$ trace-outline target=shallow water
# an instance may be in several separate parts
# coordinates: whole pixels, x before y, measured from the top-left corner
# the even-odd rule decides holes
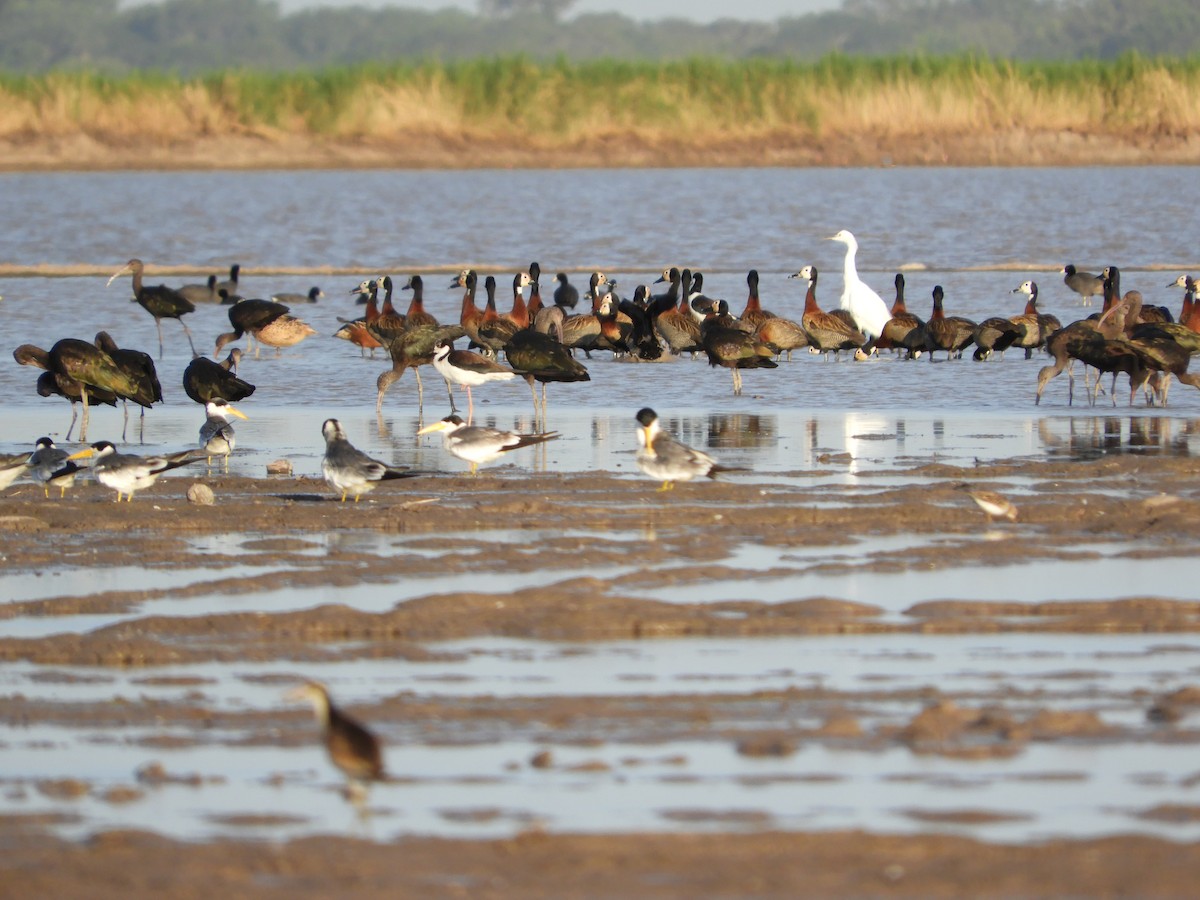
[[[414,833],[464,837],[501,836],[531,825],[569,831],[681,828],[865,828],[890,832],[943,831],[1005,842],[1137,832],[1188,841],[1200,838],[1200,825],[1156,822],[1136,815],[1157,803],[1179,802],[1193,791],[1195,748],[1189,743],[1038,743],[1010,759],[973,761],[920,756],[900,747],[877,752],[847,751],[816,742],[780,759],[743,756],[730,743],[677,740],[664,744],[641,744],[616,736],[596,746],[485,735],[455,746],[389,735],[388,766],[402,781],[373,789],[371,821],[360,823],[340,796],[319,748],[260,746],[247,735],[209,729],[197,745],[195,731],[178,730],[183,746],[164,744],[173,728],[125,729],[116,742],[101,731],[41,726],[6,730],[6,806],[11,812],[60,812],[76,818],[57,826],[62,834],[81,837],[100,827],[141,827],[189,840],[224,835],[279,838],[332,831],[386,838]],[[794,686],[883,692],[860,713],[865,725],[904,720],[918,704],[907,692],[936,682],[946,690],[1006,691],[1011,712],[1053,702],[1057,708],[1092,710],[1113,723],[1145,720],[1134,698],[1143,685],[1170,691],[1200,671],[1200,646],[1189,640],[1167,644],[1153,636],[1020,636],[863,636],[843,638],[626,642],[582,646],[490,639],[430,645],[456,660],[380,668],[368,663],[322,665],[317,673],[349,702],[368,695],[407,692],[420,696],[666,695],[781,690]],[[44,701],[119,702],[121,697],[197,700],[214,707],[249,711],[283,704],[277,680],[295,672],[291,665],[251,664],[171,667],[156,671],[157,685],[142,674],[98,670],[83,684],[38,679],[40,666],[6,666],[2,688]],[[154,787],[133,803],[110,803],[101,798],[109,788],[134,784],[134,771],[156,761],[174,775],[199,775],[203,784]],[[36,780],[84,777],[93,785],[88,796],[70,801],[47,798],[31,787]],[[979,809],[1011,818],[972,824],[928,823],[913,816]],[[528,764],[541,749],[553,752],[554,767],[539,771]],[[237,815],[282,817],[262,825],[237,824]]]
[[[1067,321],[1089,313],[1060,281],[1059,266],[1121,264],[1125,287],[1177,309],[1180,291],[1163,287],[1185,268],[1195,274],[1200,213],[1192,199],[1197,170],[1181,167],[1106,169],[147,173],[0,174],[0,215],[19,226],[0,233],[0,264],[89,264],[113,272],[131,256],[208,272],[240,261],[247,297],[322,284],[327,299],[293,310],[322,334],[278,356],[246,357],[241,374],[259,387],[245,403],[233,471],[256,476],[275,458],[290,458],[298,475],[319,474],[322,419],[339,417],[357,446],[393,464],[461,473],[436,440],[415,437],[421,419],[411,373],[393,388],[377,418],[374,380],[388,365],[330,337],[342,318],[360,314],[346,293],[364,274],[471,265],[498,277],[500,305],[507,305],[512,272],[537,258],[547,273],[602,268],[626,295],[671,264],[703,269],[707,293],[744,306],[746,269],[759,269],[764,307],[798,319],[804,289],[786,274],[816,263],[821,305],[833,308],[841,289],[841,247],[821,239],[844,226],[859,235],[861,275],[890,302],[893,273],[906,267],[910,309],[927,316],[933,284],[945,286],[947,312],[977,319],[1021,311],[1020,281],[1039,280],[1043,309]],[[746,758],[722,742],[553,748],[562,770],[535,772],[526,763],[544,743],[499,737],[484,746],[437,746],[391,734],[390,767],[413,779],[379,788],[370,825],[357,823],[318,747],[243,746],[246,735],[220,733],[198,747],[140,747],[138,734],[2,724],[5,813],[67,812],[63,835],[133,825],[193,839],[227,834],[274,840],[305,833],[494,835],[538,824],[552,829],[769,827],[955,831],[995,840],[1138,832],[1194,841],[1200,827],[1135,819],[1132,810],[1190,797],[1190,744],[1035,744],[1010,761],[971,762],[921,757],[901,748],[871,755],[812,744],[786,760]],[[1168,409],[1067,405],[1065,377],[1051,384],[1040,407],[1032,403],[1040,359],[1012,352],[991,362],[878,359],[862,364],[798,355],[775,370],[746,372],[744,395],[732,396],[729,373],[692,360],[636,365],[593,359],[590,384],[550,386],[549,426],[563,437],[506,464],[521,471],[612,471],[635,478],[633,412],[653,404],[671,431],[763,484],[820,488],[817,504],[922,481],[918,468],[933,461],[962,468],[1015,457],[1090,461],[1108,454],[1195,456],[1200,450],[1200,394],[1176,385]],[[419,696],[651,694],[880,685],[899,691],[931,684],[988,694],[1001,684],[1127,725],[1145,721],[1138,696],[1175,689],[1200,676],[1199,648],[1188,640],[1165,652],[1161,636],[1015,635],[949,638],[900,635],[741,641],[619,642],[583,647],[490,639],[441,645],[453,659],[399,666],[388,660],[305,668],[349,703],[409,690]],[[1088,562],[1042,560],[980,572],[919,571],[886,582],[870,565],[905,542],[880,537],[810,555],[743,545],[726,548],[722,563],[749,570],[783,566],[786,576],[697,585],[688,600],[827,596],[878,604],[892,620],[923,600],[1114,598],[1134,594],[1189,598],[1190,571],[1181,560],[1128,558],[1129,547],[1099,545]],[[9,602],[128,588],[163,592],[118,614],[0,619],[4,634],[30,636],[85,630],[146,615],[301,609],[334,600],[369,610],[452,589],[514,590],[539,579],[466,573],[457,578],[178,599],[171,590],[216,578],[203,562],[177,569],[90,569],[67,557],[58,569],[0,572],[0,596]],[[195,689],[215,708],[276,709],[282,690],[259,677],[300,675],[292,663],[172,667],[154,674],[202,680],[198,687],[146,683],[141,673],[0,664],[0,690],[56,702],[112,703],[131,695],[175,700]],[[130,300],[128,278],[107,289],[101,278],[0,278],[0,330],[5,348],[109,330],[121,345],[157,350],[154,322]],[[35,371],[0,361],[0,453],[26,450],[41,433],[61,439],[70,417],[65,402],[35,396]],[[191,447],[203,417],[179,387],[190,352],[178,322],[164,322],[164,405],[146,415],[141,451]],[[157,787],[132,804],[49,799],[28,785],[68,774],[102,787],[131,783],[138,767],[157,758],[171,771],[224,775],[222,784]],[[520,382],[477,391],[477,421],[522,430],[534,428],[528,389]],[[193,541],[191,555],[228,554],[224,575],[268,569],[238,532]],[[977,825],[927,824],[905,812],[967,808],[1017,813],[1018,819]],[[186,318],[201,353],[228,327],[225,309],[209,305]],[[427,275],[426,306],[445,321],[457,316],[462,293]],[[117,439],[120,410],[93,410],[90,439]],[[424,422],[446,414],[445,388],[426,376]],[[384,555],[397,549],[397,537],[354,536],[359,549]],[[894,700],[872,713],[881,721],[904,721],[918,706]],[[292,820],[248,827],[226,817],[245,812],[279,814]],[[254,273],[322,267],[355,272],[335,277]],[[335,532],[312,543],[314,560],[346,537]],[[1016,479],[1003,487],[1015,497],[1039,487]],[[913,545],[965,539],[933,534]],[[1136,497],[1136,483],[1105,486]],[[525,539],[497,530],[486,541]],[[566,769],[600,761],[593,773]]]

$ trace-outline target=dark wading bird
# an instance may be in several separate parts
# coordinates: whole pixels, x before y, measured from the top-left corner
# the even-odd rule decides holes
[[[419,421],[423,421],[423,386],[419,366],[432,365],[435,346],[441,341],[452,341],[464,333],[460,325],[439,325],[434,317],[423,310],[423,285],[419,278],[407,286],[414,291],[411,321],[407,316],[397,312],[392,304],[392,280],[386,275],[382,282],[385,292],[384,306],[378,317],[366,324],[367,329],[387,350],[392,362],[392,368],[380,374],[376,380],[377,394],[376,414],[381,414],[384,396],[391,385],[401,378],[405,370],[412,368],[417,385]],[[448,394],[452,390],[447,382]]]
[[[591,377],[585,367],[574,359],[567,348],[552,336],[530,329],[526,329],[516,333],[505,348],[505,353],[509,363],[529,385],[533,399],[535,415],[535,427],[546,428],[546,385],[550,382],[567,382],[590,381]],[[534,381],[542,384],[540,405]]]
[[[722,300],[719,304],[719,311],[715,314],[710,313],[701,327],[703,347],[711,367],[724,367],[731,370],[733,381],[733,393],[740,396],[742,389],[741,368],[777,368],[771,348],[750,334],[733,327],[728,312],[728,304]]]
[[[154,403],[164,401],[153,358],[141,351],[118,347],[114,339],[105,330],[96,334],[94,341],[95,346],[107,354],[118,368],[126,374],[138,387],[138,392],[134,395],[117,394],[125,401],[125,411],[122,440],[126,439],[128,412],[127,403],[131,400],[141,406],[140,427],[140,438],[144,438],[144,423],[145,409]]]
[[[238,377],[236,370],[242,356],[241,348],[233,348],[223,362],[217,362],[201,356],[195,357],[184,370],[182,383],[187,396],[196,403],[205,404],[214,399],[220,399],[230,402],[237,402],[253,394],[256,386]]]
[[[1081,297],[1083,305],[1090,305],[1092,296],[1103,296],[1104,290],[1104,280],[1101,276],[1088,272],[1079,272],[1074,264],[1067,264],[1059,271],[1064,276],[1063,280],[1065,285]]]
[[[309,702],[312,706],[316,719],[322,730],[322,739],[331,761],[347,778],[347,796],[358,805],[365,801],[369,784],[386,778],[381,746],[378,738],[333,703],[325,686],[317,682],[310,681],[288,692],[285,699]]]
[[[122,275],[131,273],[134,299],[154,318],[158,332],[161,360],[163,353],[163,343],[161,325],[161,319],[172,318],[179,321],[185,332],[194,355],[195,349],[189,329],[182,319],[183,315],[194,312],[195,308],[194,304],[176,290],[165,285],[147,286],[143,284],[144,263],[135,257],[109,278],[107,287]]]
[[[118,398],[129,398],[148,406],[154,401],[144,393],[145,388],[118,366],[107,353],[88,342],[68,337],[57,342],[47,351],[30,344],[21,345],[14,350],[14,360],[23,365],[31,365],[45,370],[45,374],[38,379],[38,392],[43,396],[60,395],[72,401],[72,421],[67,433],[68,438],[76,420],[75,402],[81,402],[83,406],[80,439],[85,441],[89,414],[89,403],[97,402],[115,406]]]

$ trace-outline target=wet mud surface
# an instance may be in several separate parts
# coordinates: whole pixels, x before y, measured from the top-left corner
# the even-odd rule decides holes
[[[1180,770],[1148,763],[1118,802],[1130,834],[988,841],[973,836],[1036,819],[1039,811],[972,794],[936,807],[898,799],[892,814],[910,825],[903,835],[786,820],[765,803],[705,801],[704,753],[717,746],[740,767],[728,778],[742,791],[828,790],[853,783],[842,759],[931,761],[887,776],[896,788],[951,790],[979,777],[954,766],[987,763],[989,784],[1049,791],[1087,781],[1089,753],[1194,753],[1200,731],[1200,601],[1189,584],[1169,594],[1150,581],[1143,593],[1108,590],[1055,601],[1035,588],[979,600],[979,583],[1021,564],[1184,566],[1196,554],[1200,475],[1190,458],[1122,456],[1085,461],[1019,459],[966,468],[934,464],[863,475],[859,490],[808,484],[809,471],[770,481],[744,477],[657,492],[652,482],[600,473],[536,474],[499,469],[478,477],[434,476],[383,486],[358,504],[341,504],[316,478],[203,477],[216,494],[212,507],[187,503],[192,477],[166,478],[125,505],[91,482],[50,501],[29,484],[0,495],[5,580],[24,591],[0,608],[0,661],[23,672],[26,686],[0,695],[9,746],[62,728],[129,750],[132,763],[120,776],[0,777],[0,880],[12,896],[89,895],[255,893],[426,896],[1188,896],[1200,861],[1200,762]],[[318,767],[310,711],[283,703],[228,703],[215,688],[224,669],[245,689],[277,692],[327,666],[383,664],[440,672],[441,689],[374,691],[347,704],[394,749],[416,746],[489,753],[501,761],[493,771],[449,777],[458,801],[440,810],[446,823],[505,826],[501,837],[453,838],[422,835],[419,828],[329,834],[301,810],[269,809],[213,814],[214,839],[185,841],[147,829],[89,829],[82,803],[132,810],[172,791],[213,792],[237,780],[214,763],[192,768],[180,754],[197,748],[240,753],[307,752],[303,766]],[[867,677],[754,682],[695,667],[666,684],[636,667],[594,690],[503,690],[466,674],[473,640],[545,641],[582,663],[613,641],[662,648],[681,640],[772,642],[782,637],[912,636],[908,648]],[[1142,654],[1156,676],[1113,679],[1100,652],[1076,667],[1048,653],[1042,670],[1023,674],[998,657],[990,669],[908,679],[897,673],[930,642],[953,635],[1158,635]],[[659,830],[561,826],[486,798],[489,788],[536,777],[588,779],[615,789],[650,774],[656,784],[698,788],[659,809]],[[989,524],[960,487],[965,482],[1007,494],[1020,506],[1018,521]],[[917,602],[895,602],[888,584],[935,576],[948,588]],[[819,587],[868,571],[879,593],[849,598]],[[312,776],[283,764],[268,777],[276,791],[312,789]],[[419,790],[430,778],[398,759],[390,767],[396,790]],[[116,702],[71,693],[118,680],[135,689]],[[55,571],[87,571],[91,589],[56,592]],[[375,794],[375,824],[406,814]],[[814,750],[827,755],[800,770],[786,767]],[[320,769],[321,793],[337,793],[337,782]],[[1065,750],[1082,754],[1074,766],[1056,763]],[[144,572],[127,583],[102,573]]]

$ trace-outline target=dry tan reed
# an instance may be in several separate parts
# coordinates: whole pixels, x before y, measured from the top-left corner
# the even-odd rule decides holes
[[[281,142],[290,138],[397,142],[421,136],[447,141],[517,143],[546,148],[625,139],[650,143],[677,140],[730,143],[771,137],[810,141],[861,135],[878,142],[929,135],[974,135],[1022,131],[1121,137],[1200,134],[1200,61],[1147,61],[1131,56],[1112,63],[1020,64],[972,58],[867,60],[833,57],[812,65],[772,61],[729,62],[536,64],[524,59],[487,60],[461,64],[357,68],[290,74],[231,72],[184,80],[145,72],[116,78],[78,72],[0,79],[0,140],[14,142],[83,135],[102,144],[164,146],[230,134]]]

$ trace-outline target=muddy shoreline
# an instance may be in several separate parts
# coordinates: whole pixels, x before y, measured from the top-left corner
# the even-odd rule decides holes
[[[504,140],[485,135],[410,134],[400,141],[372,138],[350,140],[294,135],[195,135],[174,143],[157,140],[108,140],[81,133],[24,136],[0,141],[0,171],[375,169],[775,167],[1192,165],[1200,163],[1200,139],[1196,135],[1079,133],[1072,131],[1030,131],[1018,128],[1008,132],[981,134],[897,134],[886,130],[862,135],[813,135],[784,131],[752,138],[691,142],[647,139],[635,133],[606,133],[603,138],[559,145],[527,140]]]
[[[475,478],[439,474],[383,487],[358,504],[342,504],[314,477],[204,476],[217,498],[212,507],[187,504],[192,475],[164,479],[125,505],[91,482],[49,501],[30,484],[0,494],[0,528],[8,571],[49,571],[61,564],[212,571],[185,589],[100,590],[85,596],[50,596],[0,607],[4,620],[128,612],[124,621],[85,632],[0,638],[0,661],[37,666],[45,679],[98,678],[131,671],[150,686],[164,665],[268,661],[295,669],[276,676],[282,687],[314,663],[375,659],[419,664],[444,655],[431,642],[482,636],[575,642],[795,635],[1021,633],[1185,635],[1200,632],[1200,604],[1147,596],[1059,603],[939,601],[886,617],[877,606],[815,595],[766,604],[755,597],[755,578],[780,573],[746,571],[714,549],[746,542],[783,549],[832,551],[859,537],[945,535],[933,548],[874,554],[872,569],[896,573],[1010,564],[1015,560],[1094,559],[1098,542],[1132,542],[1131,559],[1193,556],[1200,522],[1200,473],[1190,458],[1127,455],[1090,460],[1008,460],[968,470],[934,463],[907,470],[915,482],[866,494],[804,485],[805,472],[786,473],[797,484],[767,484],[748,477],[657,492],[652,482],[602,473],[530,475],[506,468]],[[54,835],[55,822],[14,810],[0,816],[0,878],[7,896],[136,896],[287,895],[534,897],[547,896],[1188,896],[1200,861],[1200,845],[1134,835],[1007,845],[933,833],[901,836],[850,831],[782,832],[747,811],[674,810],[698,817],[715,833],[548,833],[532,824],[510,840],[457,840],[414,837],[378,842],[337,835],[268,843],[250,839],[190,843],[119,829],[73,844]],[[1196,745],[1199,690],[1128,696],[1141,721],[1115,723],[1056,699],[1002,688],[983,696],[930,687],[902,690],[865,684],[850,691],[825,688],[629,695],[434,698],[401,692],[351,710],[401,743],[486,742],[496,733],[584,750],[617,740],[665,747],[678,740],[729,743],[745,758],[786,756],[805,744],[867,754],[898,747],[931,758],[1004,760],[1037,746]],[[121,737],[156,728],[162,737],[135,737],[144,752],[236,734],[236,747],[309,747],[313,741],[311,716],[302,708],[234,712],[209,705],[199,678],[192,698],[170,703],[134,697],[118,705],[3,697],[0,716],[26,727],[89,727]],[[333,603],[301,611],[162,616],[138,614],[139,606],[169,594],[255,596],[284,587],[388,585],[445,570],[537,574],[541,588],[470,593],[437,591],[372,613]],[[137,804],[155,795],[155,777],[130,774],[127,783],[0,783],[10,800],[42,792]],[[1018,522],[988,525],[960,488],[966,477],[979,486],[1027,483]],[[685,592],[712,579],[745,581],[744,596],[720,603],[659,602],[632,595],[647,588]],[[230,558],[194,547],[197,536],[229,536],[233,522],[240,553],[271,560],[270,572],[222,574]],[[1189,823],[1200,814],[1184,792],[1177,807],[1148,806],[1138,814]],[[966,802],[942,821],[987,821],[996,811]],[[630,569],[630,546],[605,536],[636,533],[637,564]],[[394,537],[404,543],[381,550],[355,535]],[[530,536],[527,542],[489,541],[497,529]],[[323,553],[318,537],[333,532],[346,538]],[[765,708],[782,722],[809,722],[764,729]],[[625,566],[618,577],[580,574]],[[162,778],[217,777],[169,770]],[[557,756],[525,765],[556,769]],[[817,568],[832,571],[856,565],[841,560]],[[597,762],[598,777],[618,777]]]
[[[1079,842],[1052,841],[1033,847],[996,846],[958,838],[902,838],[855,833],[819,834],[560,836],[532,832],[510,840],[473,842],[415,839],[382,845],[336,837],[311,839],[278,846],[225,841],[207,845],[185,845],[142,833],[111,833],[82,845],[40,840],[3,829],[6,862],[0,864],[7,897],[76,896],[85,883],[88,896],[99,898],[138,896],[209,897],[215,895],[276,897],[614,897],[923,897],[927,898],[982,897],[1189,897],[1200,860],[1200,847],[1134,838]]]

